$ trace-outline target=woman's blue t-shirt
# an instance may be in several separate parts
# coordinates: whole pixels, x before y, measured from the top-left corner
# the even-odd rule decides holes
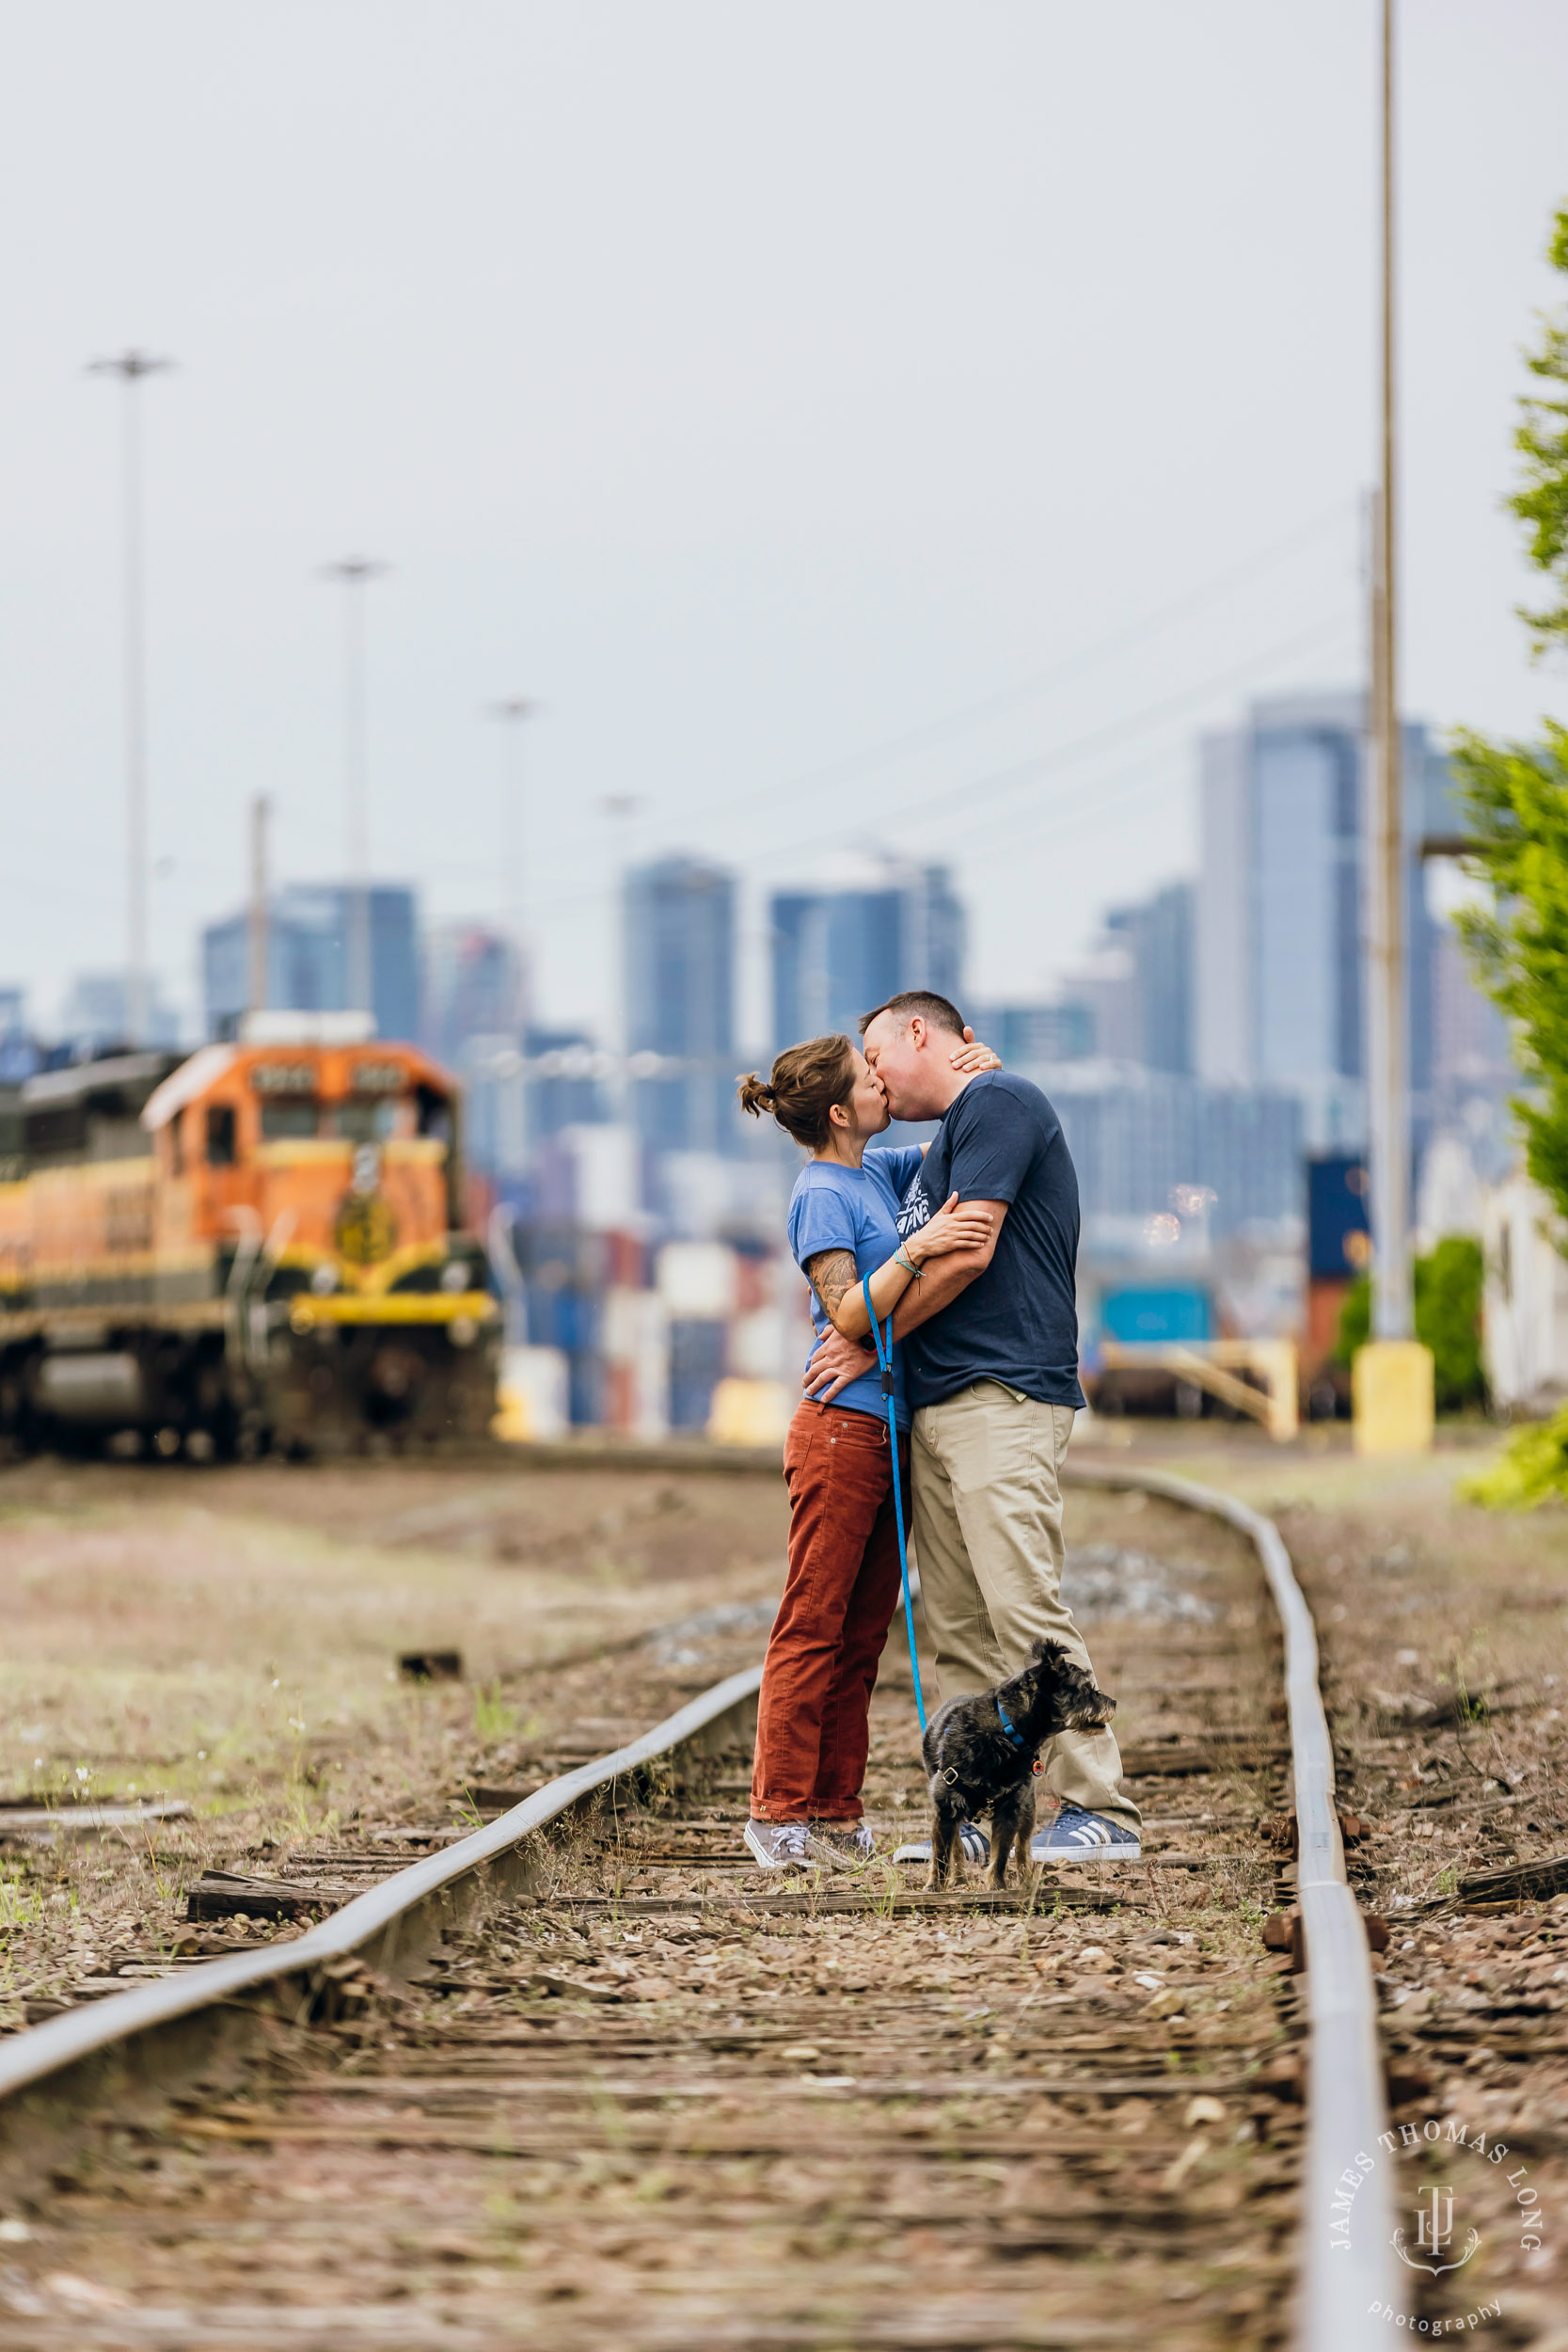
[[[922,1160],[919,1147],[867,1151],[859,1170],[832,1161],[812,1161],[801,1170],[792,1193],[788,1220],[789,1247],[796,1263],[804,1270],[807,1261],[825,1250],[837,1249],[852,1252],[858,1275],[872,1275],[895,1254],[900,1243],[896,1219],[899,1204]],[[879,1372],[875,1369],[847,1385],[833,1401],[839,1406],[887,1418]],[[900,1349],[895,1349],[895,1409],[898,1427],[910,1428]],[[811,1294],[811,1318],[818,1340],[832,1327],[815,1290]]]

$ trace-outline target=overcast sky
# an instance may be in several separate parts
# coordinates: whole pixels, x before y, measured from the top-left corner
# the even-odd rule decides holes
[[[71,973],[123,956],[117,389],[83,365],[135,342],[180,362],[146,389],[154,962],[194,1009],[196,928],[242,896],[247,801],[274,795],[277,871],[315,879],[343,867],[338,595],[316,567],[356,550],[394,566],[369,593],[373,866],[420,884],[429,916],[498,914],[506,902],[504,734],[483,707],[522,692],[545,706],[525,733],[530,920],[548,1016],[603,1018],[611,989],[612,796],[638,796],[631,849],[695,848],[747,874],[748,1023],[756,1037],[762,890],[875,843],[955,864],[971,908],[974,992],[1033,994],[1084,946],[1098,911],[1194,865],[1194,735],[1283,685],[1355,683],[1363,666],[1360,497],[1371,472],[1375,411],[1375,0],[1117,0],[1117,6],[657,0],[269,1],[7,2],[0,17],[0,183],[8,224],[0,452],[0,979],[24,979],[47,1017]],[[1555,292],[1542,257],[1553,207],[1568,198],[1568,10],[1560,0],[1402,0],[1403,700],[1414,714],[1510,731],[1568,707],[1568,683],[1528,663],[1517,527],[1499,512],[1530,313]]]

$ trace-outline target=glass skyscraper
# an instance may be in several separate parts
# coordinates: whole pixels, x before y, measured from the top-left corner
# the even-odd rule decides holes
[[[965,918],[946,866],[908,867],[890,863],[817,886],[775,892],[769,902],[774,1050],[816,1035],[840,1032],[854,1038],[863,1013],[901,991],[926,987],[961,1005]]]
[[[735,982],[736,896],[734,875],[694,858],[674,855],[637,867],[627,876],[624,901],[627,1046],[632,1057],[651,1053],[681,1067],[630,1079],[633,1120],[647,1143],[656,1149],[718,1152],[731,1148],[736,1131]]]
[[[267,1004],[273,1009],[306,1011],[352,1010],[348,988],[353,888],[345,884],[296,884],[284,887],[268,901]],[[414,892],[405,886],[375,885],[369,890],[372,1011],[379,1037],[413,1041],[420,1035],[416,901]],[[242,912],[202,931],[202,961],[206,1024],[211,1037],[230,1035],[248,1004],[249,927],[247,913]]]
[[[1201,751],[1202,861],[1196,921],[1196,1062],[1200,1075],[1210,1082],[1285,1088],[1301,1097],[1311,1146],[1358,1145],[1365,1140],[1363,963],[1366,746],[1364,696],[1354,692],[1281,695],[1255,703],[1246,726],[1205,737]],[[1406,725],[1403,736],[1410,1081],[1417,1097],[1430,1086],[1432,1064],[1432,975],[1435,928],[1427,911],[1419,858],[1431,806],[1447,791],[1449,766],[1420,725]]]

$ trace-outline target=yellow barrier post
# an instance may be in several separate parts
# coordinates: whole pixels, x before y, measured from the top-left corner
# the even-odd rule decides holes
[[[797,1400],[796,1393],[780,1382],[728,1376],[717,1382],[712,1397],[706,1436],[715,1443],[749,1447],[782,1444]]]
[[[1432,1450],[1434,1427],[1434,1360],[1431,1350],[1417,1341],[1373,1341],[1357,1349],[1352,1360],[1353,1434],[1354,1451],[1363,1455],[1410,1454]]]

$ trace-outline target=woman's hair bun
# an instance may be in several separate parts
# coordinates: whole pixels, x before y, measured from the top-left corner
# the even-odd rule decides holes
[[[737,1082],[738,1098],[743,1110],[755,1117],[760,1117],[764,1111],[772,1112],[776,1106],[775,1089],[755,1072],[742,1075]]]
[[[765,1082],[755,1072],[737,1080],[737,1096],[744,1109],[755,1117],[768,1111],[794,1140],[810,1150],[824,1147],[832,1132],[831,1108],[848,1103],[855,1082],[855,1050],[847,1037],[834,1033],[787,1048],[773,1062],[770,1080]]]

